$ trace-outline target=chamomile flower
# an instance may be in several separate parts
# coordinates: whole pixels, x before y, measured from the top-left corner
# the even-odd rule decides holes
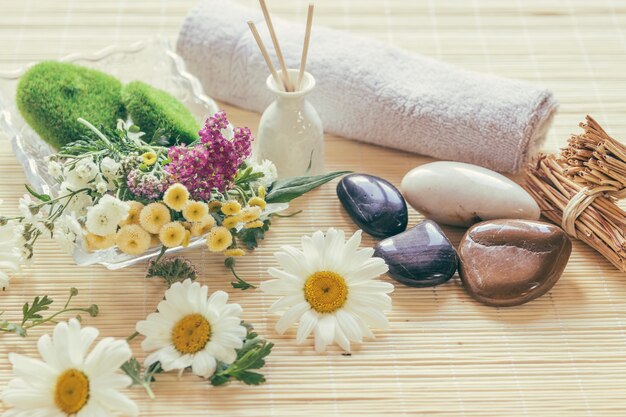
[[[212,252],[221,252],[225,250],[232,244],[233,240],[232,235],[228,229],[224,227],[219,226],[211,229],[210,233],[207,237],[207,245],[208,249]]]
[[[126,219],[122,221],[119,225],[123,226],[127,224],[139,224],[139,217],[141,212],[145,206],[141,202],[135,201],[128,201],[129,209]]]
[[[158,234],[162,226],[171,221],[171,215],[169,210],[163,203],[150,203],[141,210],[139,218],[139,223],[147,232],[154,234]]]
[[[170,222],[162,227],[159,233],[159,238],[161,242],[164,246],[169,248],[178,246],[182,243],[185,236],[186,231],[183,225],[179,222]]]
[[[299,322],[296,338],[298,344],[303,343],[310,334],[314,334],[316,351],[323,352],[330,343],[337,342],[345,351],[350,351],[351,342],[362,342],[364,337],[373,337],[370,327],[385,328],[389,325],[383,311],[391,310],[391,300],[388,294],[394,290],[390,283],[377,280],[378,276],[387,272],[388,268],[382,258],[372,257],[374,250],[370,248],[358,249],[361,241],[361,231],[357,231],[346,243],[343,231],[330,228],[325,235],[320,231],[302,238],[302,250],[289,246],[284,246],[275,255],[282,269],[270,268],[268,272],[275,279],[261,283],[261,290],[269,294],[281,296],[270,308],[270,312],[283,312],[276,325],[276,330],[282,334],[294,323]]]
[[[253,197],[248,201],[248,205],[253,207],[256,206],[262,208],[260,209],[264,209],[265,208],[267,203],[266,202],[263,198],[259,197]]]
[[[132,382],[130,378],[119,371],[120,366],[131,357],[132,353],[126,341],[109,338],[103,339],[88,353],[90,347],[98,335],[98,330],[91,327],[82,328],[76,319],[71,319],[68,323],[62,322],[56,325],[52,337],[45,335],[38,340],[38,349],[42,360],[14,353],[9,353],[9,360],[13,366],[14,377],[4,391],[2,399],[5,405],[12,408],[5,412],[4,416],[19,417],[37,416],[44,417],[58,417],[75,416],[79,417],[123,415],[128,416],[138,416],[137,405],[118,390],[128,387]]]
[[[163,200],[166,205],[172,209],[177,211],[181,211],[189,201],[189,192],[185,186],[179,183],[177,183],[172,185],[165,191],[164,195]]]
[[[238,201],[234,200],[229,200],[231,201],[224,202],[221,207],[221,209],[222,213],[229,216],[238,214],[241,210],[241,205]]]
[[[209,209],[207,204],[203,202],[197,201],[189,201],[182,211],[184,217],[187,221],[194,222],[200,222],[209,215]]]
[[[151,245],[151,235],[145,230],[141,226],[133,224],[134,225],[125,225],[117,232],[116,239],[116,243],[119,249],[125,253],[133,255],[139,255],[144,253]]]
[[[212,376],[215,372],[218,360],[226,364],[234,362],[237,356],[236,349],[241,348],[247,331],[241,324],[240,315],[243,309],[237,304],[227,304],[228,296],[224,291],[217,291],[208,298],[208,287],[187,279],[183,283],[176,282],[165,293],[165,299],[159,303],[157,313],[150,314],[146,320],[137,323],[136,330],[145,337],[141,346],[145,351],[152,352],[145,360],[146,367],[159,361],[164,371],[181,370],[191,366],[193,373],[204,378]]]
[[[222,222],[222,226],[228,229],[232,229],[236,227],[238,224],[242,222],[242,217],[238,215],[234,215],[236,216],[229,216],[223,219]]]

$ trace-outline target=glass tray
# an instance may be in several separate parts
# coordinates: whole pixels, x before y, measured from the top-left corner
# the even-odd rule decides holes
[[[72,62],[99,70],[115,76],[124,83],[137,79],[169,92],[180,100],[196,117],[199,122],[203,122],[206,117],[215,113],[219,110],[215,101],[206,95],[199,81],[192,75],[186,71],[184,61],[171,48],[168,42],[160,37],[136,42],[128,45],[113,45],[93,53],[83,54],[71,54],[58,60],[65,62]],[[11,71],[0,71],[0,127],[10,140],[14,154],[22,166],[29,183],[38,192],[56,196],[59,186],[47,172],[47,165],[44,158],[55,151],[40,138],[24,120],[17,109],[15,100],[16,88],[20,78],[35,62]],[[158,256],[161,247],[156,247],[139,256],[126,255],[116,248],[89,253],[85,250],[82,242],[78,242],[73,253],[74,260],[79,265],[101,264],[110,269],[119,269]],[[203,245],[205,241],[205,237],[198,237],[191,241],[187,248],[180,247],[168,249],[166,253],[173,253]],[[288,205],[284,204],[268,205],[261,218],[273,213],[284,210]]]

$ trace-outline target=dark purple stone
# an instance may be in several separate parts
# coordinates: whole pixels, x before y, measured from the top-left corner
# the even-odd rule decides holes
[[[389,274],[398,281],[406,285],[416,287],[426,287],[439,285],[449,280],[455,273],[458,263],[458,256],[454,247],[437,224],[430,220],[426,220],[411,229],[392,237],[386,239],[378,243],[375,248],[375,255],[385,260],[389,267]]]
[[[352,219],[359,227],[372,236],[382,238],[392,236],[404,231],[407,227],[408,217],[407,206],[403,197],[396,187],[384,179],[364,174],[353,174],[343,177],[337,186],[337,196]]]

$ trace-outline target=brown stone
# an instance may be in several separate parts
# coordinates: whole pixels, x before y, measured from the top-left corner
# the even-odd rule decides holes
[[[480,223],[470,228],[462,239],[459,249],[460,264],[459,273],[466,290],[475,299],[490,306],[514,306],[523,304],[541,296],[551,289],[559,279],[569,259],[572,247],[570,239],[564,231],[555,225],[542,222],[526,220],[494,220]]]

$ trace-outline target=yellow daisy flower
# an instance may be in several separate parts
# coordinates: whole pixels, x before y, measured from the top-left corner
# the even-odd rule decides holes
[[[234,215],[238,214],[241,210],[241,204],[233,199],[222,204],[221,209],[222,213],[226,215]]]
[[[208,249],[212,252],[221,252],[227,249],[233,242],[233,238],[230,232],[227,228],[218,226],[213,228],[207,238],[207,243]]]
[[[259,197],[253,197],[248,201],[248,205],[251,206],[257,206],[263,209],[265,208],[267,203],[266,202],[263,198]]]
[[[88,251],[93,251],[107,249],[115,245],[115,233],[109,235],[103,236],[96,235],[92,233],[87,233],[85,236],[86,246]]]
[[[163,226],[171,221],[171,215],[169,210],[163,203],[151,203],[144,207],[139,216],[139,224],[147,231],[153,234],[157,234]]]
[[[139,216],[144,207],[143,203],[136,201],[129,201],[127,202],[130,207],[127,218],[118,225],[123,226],[129,224],[139,224]]]
[[[209,215],[209,209],[207,204],[203,202],[195,201],[189,201],[185,207],[184,207],[182,212],[185,219],[191,222],[201,222],[205,217]]]
[[[150,247],[161,246],[161,242],[159,238],[158,234],[151,234],[151,240]]]
[[[227,257],[236,257],[243,256],[245,255],[245,251],[239,248],[236,248],[232,249],[228,249],[224,251],[224,255]]]
[[[188,247],[190,242],[191,237],[191,233],[190,230],[185,230],[185,234],[182,243],[181,241],[181,246],[186,247]]]
[[[259,220],[251,222],[245,224],[244,227],[244,228],[248,229],[259,228],[264,226],[264,222]]]
[[[242,221],[247,223],[258,219],[260,216],[262,212],[261,208],[257,206],[251,206],[253,207],[248,207],[244,209],[241,218],[242,216]]]
[[[141,155],[142,160],[143,164],[148,165],[146,166],[151,166],[155,164],[157,160],[157,156],[156,153],[152,152],[145,152],[145,153]]]
[[[178,246],[182,243],[185,237],[186,232],[187,232],[183,226],[180,222],[170,222],[162,227],[159,233],[159,238],[162,244],[166,247],[170,248]]]
[[[116,236],[116,243],[120,250],[128,254],[135,255],[139,255],[145,252],[150,247],[151,237],[149,233],[140,226],[135,224],[123,226],[118,232]]]
[[[266,189],[265,187],[261,185],[258,189],[258,195],[261,199],[265,199],[266,193]]]
[[[164,198],[163,199],[166,205],[172,209],[177,211],[181,211],[189,201],[189,192],[185,186],[179,183],[176,183],[169,187],[164,194]]]
[[[196,223],[192,224],[190,231],[191,232],[191,236],[201,236],[206,234],[210,232],[211,230],[215,225],[215,221],[212,222],[214,223],[204,224],[200,223]]]
[[[231,229],[235,228],[238,224],[242,222],[242,220],[241,216],[237,215],[235,216],[231,216],[224,218],[222,222],[222,226],[228,229]]]
[[[222,205],[221,201],[215,200],[208,202],[209,211],[216,211],[220,209]]]

